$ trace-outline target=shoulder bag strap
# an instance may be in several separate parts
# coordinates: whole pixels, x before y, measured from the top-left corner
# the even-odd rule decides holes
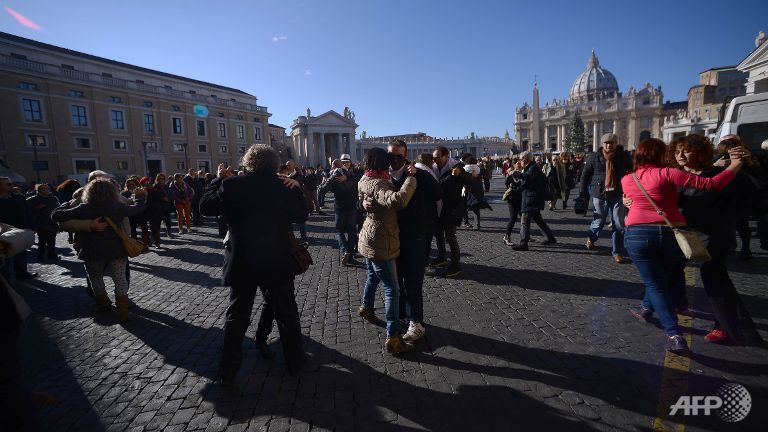
[[[654,208],[659,215],[663,218],[665,222],[670,228],[675,229],[677,228],[669,221],[663,211],[659,208],[655,202],[648,194],[644,188],[639,181],[634,171],[632,177],[634,181],[642,193],[648,201]]]
[[[105,219],[110,226],[116,233],[121,239],[126,240],[127,236],[123,230],[118,228],[114,222],[112,221],[110,217],[105,217]]]

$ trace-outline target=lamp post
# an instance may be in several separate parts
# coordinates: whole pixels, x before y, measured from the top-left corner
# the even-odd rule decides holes
[[[182,145],[184,151],[185,157],[185,170],[188,169],[188,160],[187,149],[188,143],[185,142],[180,144]]]
[[[147,176],[149,175],[148,168],[148,161],[147,148],[148,142],[142,142],[142,145],[144,153],[144,166],[145,174],[143,175]]]
[[[40,181],[40,178],[38,161],[37,146],[37,140],[38,136],[36,135],[29,135],[31,142],[33,151],[33,155],[34,163],[33,161],[34,168],[36,175],[36,180],[39,185]]]

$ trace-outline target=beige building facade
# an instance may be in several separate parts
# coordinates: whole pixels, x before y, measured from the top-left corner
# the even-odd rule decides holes
[[[221,162],[236,166],[248,146],[255,143],[269,144],[268,120],[271,115],[265,106],[258,106],[256,97],[239,90],[114,61],[46,44],[0,32],[0,159],[4,165],[28,179],[56,183],[68,177],[83,178],[90,170],[101,169],[122,178],[128,175],[153,175],[159,172],[174,173],[193,168],[211,172]]]
[[[721,111],[725,108],[726,103],[735,97],[742,96],[746,93],[745,85],[748,74],[738,70],[735,65],[710,69],[699,73],[699,83],[689,89],[687,101],[666,105],[664,115],[662,130],[663,139],[667,142],[689,134],[699,134],[712,138],[717,128]]]
[[[620,92],[617,81],[613,74],[601,66],[597,57],[593,51],[586,68],[573,82],[568,98],[563,100],[555,99],[540,106],[538,85],[534,84],[532,106],[526,102],[515,110],[515,129],[516,141],[522,150],[543,151],[563,151],[568,133],[568,128],[575,111],[579,112],[584,123],[588,146],[588,150],[595,150],[600,146],[599,139],[602,134],[610,132],[618,135],[619,144],[631,150],[643,139],[652,137],[660,138],[662,134],[663,106],[663,95],[661,87],[655,87],[648,83],[638,89],[632,86],[624,93]]]

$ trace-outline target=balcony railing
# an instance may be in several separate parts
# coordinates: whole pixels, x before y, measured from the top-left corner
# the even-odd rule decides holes
[[[233,101],[229,99],[218,98],[157,86],[120,79],[82,71],[65,68],[55,65],[17,58],[6,55],[0,53],[0,64],[8,68],[62,77],[73,80],[100,84],[118,88],[154,94],[163,94],[178,98],[202,102],[210,104],[231,107],[248,111],[254,111],[268,114],[268,108],[244,102]]]
[[[12,67],[20,69],[27,70],[40,73],[45,73],[45,64],[28,60],[15,58],[8,56],[4,56],[4,63]]]

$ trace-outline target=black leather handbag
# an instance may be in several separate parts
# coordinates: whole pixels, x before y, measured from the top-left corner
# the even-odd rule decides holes
[[[576,197],[574,200],[574,213],[582,215],[586,215],[588,208],[588,200],[582,197]]]

